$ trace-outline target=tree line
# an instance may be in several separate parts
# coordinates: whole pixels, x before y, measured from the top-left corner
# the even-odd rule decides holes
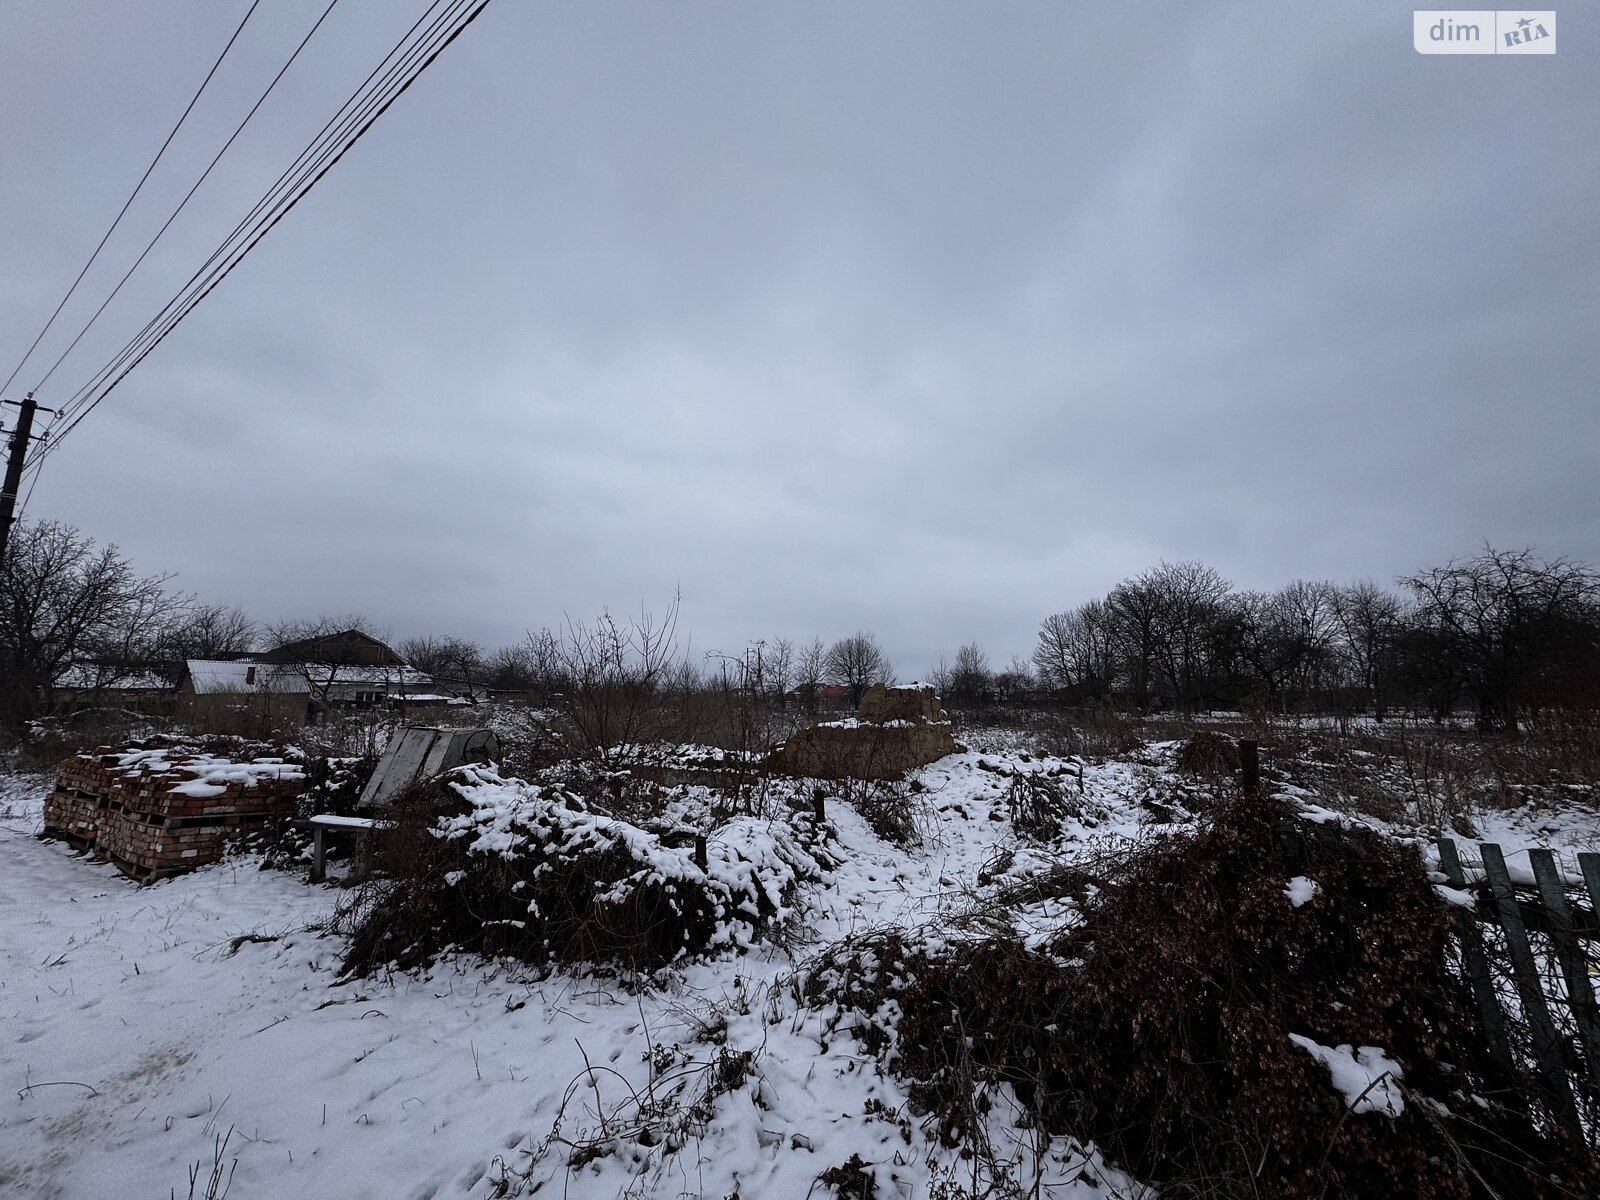
[[[1523,720],[1544,713],[1600,707],[1600,576],[1581,562],[1486,546],[1480,553],[1400,578],[1394,590],[1375,584],[1296,580],[1272,592],[1234,589],[1217,571],[1199,562],[1163,563],[1074,608],[1053,613],[1042,620],[1031,661],[993,672],[975,643],[962,647],[951,666],[941,663],[934,680],[956,705],[981,704],[1019,693],[1069,704],[1111,703],[1137,711],[1168,710],[1187,714],[1257,703],[1277,711],[1369,712],[1380,718],[1399,705],[1441,717],[1470,704],[1481,731],[1514,733]]]
[[[1085,603],[1044,617],[1031,657],[995,670],[978,644],[967,644],[936,668],[931,681],[954,707],[1026,701],[1191,713],[1259,703],[1277,711],[1387,712],[1398,705],[1442,715],[1470,703],[1484,732],[1514,732],[1530,715],[1600,707],[1600,576],[1581,562],[1486,546],[1480,553],[1399,579],[1396,586],[1297,580],[1271,592],[1236,589],[1214,569],[1194,561],[1161,564]],[[13,725],[50,710],[56,685],[69,673],[93,690],[149,673],[175,685],[186,660],[270,648],[340,627],[382,633],[361,617],[260,625],[238,608],[204,603],[172,589],[170,576],[142,577],[115,546],[102,546],[67,524],[38,522],[18,526],[0,573],[0,718]],[[774,636],[729,653],[691,654],[678,646],[676,600],[663,619],[611,617],[532,631],[515,643],[494,650],[460,637],[422,636],[396,642],[395,651],[419,671],[465,684],[468,694],[510,690],[537,700],[631,689],[646,695],[722,690],[781,707],[816,708],[826,686],[842,687],[853,706],[874,682],[894,682],[895,672],[878,638],[865,630],[831,642]]]
[[[63,689],[93,696],[136,681],[175,687],[188,660],[224,657],[309,640],[352,628],[387,641],[387,632],[363,615],[259,623],[238,607],[207,603],[173,588],[171,575],[142,576],[115,545],[102,545],[68,524],[46,521],[16,526],[0,572],[0,723],[14,728],[53,710]],[[826,684],[842,685],[854,704],[870,684],[894,679],[887,657],[872,633],[857,633],[831,643],[778,637],[753,643],[740,652],[692,656],[676,644],[676,601],[666,622],[601,616],[595,623],[537,629],[513,644],[491,649],[469,638],[429,635],[404,638],[392,647],[406,663],[436,678],[458,682],[469,697],[495,691],[521,693],[539,702],[606,690],[664,694],[723,689],[785,707],[792,703],[814,709]]]

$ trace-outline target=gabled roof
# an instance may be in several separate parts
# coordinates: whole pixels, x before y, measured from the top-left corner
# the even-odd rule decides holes
[[[116,668],[89,663],[78,663],[67,668],[55,678],[55,687],[80,690],[133,691],[171,690],[172,685],[166,677],[150,670]]]
[[[297,666],[259,663],[237,660],[210,660],[192,659],[186,661],[186,672],[195,693],[201,695],[232,693],[290,694],[309,693],[311,687],[305,675]]]
[[[242,660],[194,660],[186,662],[186,670],[195,694],[246,693],[309,694],[313,689],[375,687],[405,691],[432,687],[433,681],[428,675],[406,666],[350,666],[295,662],[277,663]]]
[[[314,662],[332,664],[362,664],[400,666],[403,660],[386,644],[358,630],[351,629],[281,645],[260,655],[262,661],[280,663]]]

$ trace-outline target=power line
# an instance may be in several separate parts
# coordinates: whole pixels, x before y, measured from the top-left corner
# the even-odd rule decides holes
[[[365,116],[393,85],[398,75],[415,63],[415,57],[442,26],[457,17],[472,0],[450,0],[445,12],[435,17],[430,28],[407,49],[406,42],[444,0],[435,0],[297,157],[203,263],[144,327],[105,365],[61,407],[70,418],[88,395],[141,350],[142,346],[191,296],[217,275],[212,265],[232,252],[237,241],[269,216],[281,206],[287,196],[327,159],[333,148]],[[362,94],[391,60],[396,60],[367,96]]]
[[[361,94],[384,67],[401,49],[443,0],[435,0],[310,143],[203,264],[136,336],[62,406],[69,417],[75,414],[90,393],[151,342],[165,335],[164,323],[170,322],[187,301],[218,276],[212,265],[229,254],[242,233],[248,238],[253,221],[264,212],[270,216],[281,206],[288,195],[327,159],[335,142],[350,131],[352,121],[364,114],[360,105],[380,96],[391,86],[397,69],[410,65],[404,60],[436,33],[442,22],[454,18],[470,0],[451,0],[450,10],[435,19],[432,26],[396,63],[366,98]],[[286,190],[282,185],[293,176],[293,181]],[[339,126],[331,138],[329,130]],[[297,177],[301,164],[307,164]]]
[[[334,139],[319,137],[296,159],[296,166],[322,147],[280,195],[275,186],[251,211],[262,214],[242,240],[235,237],[249,222],[242,222],[191,280],[127,346],[64,406],[72,418],[62,438],[186,316],[327,171],[457,35],[487,6],[484,0],[463,21],[457,18],[473,0],[450,0],[445,12],[408,48],[404,44],[428,16],[421,17],[341,109],[324,129],[338,125]],[[363,97],[362,90],[397,53],[401,55],[377,86]],[[92,401],[85,401],[89,392],[107,379],[111,380]],[[221,256],[228,261],[205,270]],[[129,364],[114,378],[109,378],[125,363]],[[294,174],[295,164],[279,180]],[[454,27],[438,32],[454,20]],[[430,12],[443,1],[436,0]]]
[[[91,255],[49,318],[0,388],[0,393],[8,388],[60,314],[77,289],[166,151],[238,38],[261,1],[253,0],[249,8],[155,155]]]
[[[29,465],[35,479],[43,463],[65,439],[248,254],[282,220],[462,32],[481,14],[491,0],[452,0],[446,11],[412,46],[401,51],[407,39],[427,18],[426,12],[353,95],[327,127],[339,126],[333,138],[325,140],[321,133],[297,159],[297,164],[312,156],[287,189],[273,201],[276,184],[252,211],[261,215],[242,240],[231,235],[207,263],[212,264],[221,256],[226,262],[200,271],[161,312],[110,364],[95,375],[103,383],[86,386],[73,396],[71,417],[59,435],[50,439]],[[397,53],[401,55],[376,88],[363,97],[362,91]],[[467,4],[473,5],[463,19],[459,16]],[[113,378],[107,375],[125,363]],[[284,177],[295,173],[294,164]],[[439,8],[438,0],[427,11]],[[97,387],[93,400],[86,398]]]
[[[340,0],[330,0],[328,5],[285,63],[256,101],[244,118],[138,257],[72,341],[36,384],[35,390],[41,389],[94,324],[165,233],[274,89],[307,44]]]

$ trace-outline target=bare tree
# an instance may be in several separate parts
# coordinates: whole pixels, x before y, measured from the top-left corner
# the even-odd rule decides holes
[[[949,669],[948,689],[953,704],[965,707],[971,707],[986,703],[993,689],[993,673],[981,648],[975,643],[969,643],[958,648],[954,664]]]
[[[1050,615],[1042,621],[1032,660],[1040,684],[1058,691],[1076,693],[1078,699],[1096,699],[1109,694],[1115,676],[1118,645],[1118,629],[1114,614],[1106,601],[1092,600],[1070,611]]]
[[[1151,646],[1153,661],[1175,700],[1186,714],[1193,713],[1215,674],[1211,668],[1212,635],[1231,587],[1227,581],[1210,567],[1198,562],[1163,563],[1138,581],[1154,602],[1154,636]]]
[[[522,691],[531,689],[533,685],[533,673],[527,648],[524,644],[518,643],[498,648],[489,654],[486,663],[486,677],[491,688],[512,691]]]
[[[996,699],[1003,703],[1017,699],[1034,688],[1036,681],[1031,663],[1015,654],[1006,668],[995,673],[993,679]]]
[[[889,683],[893,681],[893,671],[885,654],[872,633],[863,631],[837,641],[828,650],[824,666],[826,677],[850,689],[852,706],[859,707],[862,696],[868,687],[875,683]]]
[[[381,682],[396,682],[402,699],[406,682],[403,664],[394,662],[362,663],[357,656],[336,648],[339,634],[356,633],[381,643],[388,636],[387,631],[362,614],[342,614],[333,616],[268,623],[263,630],[270,647],[265,656],[280,672],[297,677],[307,689],[311,715],[332,709],[336,690],[356,681],[367,681],[377,667]]]
[[[1151,700],[1158,640],[1161,634],[1162,598],[1148,575],[1118,584],[1108,596],[1106,602],[1114,622],[1119,655],[1124,665],[1133,703],[1141,709],[1148,709]]]
[[[443,640],[439,653],[439,665],[432,673],[453,681],[459,681],[464,688],[469,704],[475,705],[480,702],[478,693],[487,672],[486,658],[482,647],[474,641],[451,637]]]
[[[1371,705],[1377,720],[1382,721],[1385,714],[1385,687],[1395,670],[1398,646],[1403,624],[1403,606],[1400,598],[1368,580],[1337,589],[1333,597],[1333,611],[1338,633],[1338,647],[1345,672]]]
[[[808,711],[814,712],[817,708],[821,686],[826,674],[827,652],[819,636],[814,638],[797,649],[795,657],[794,679],[795,689],[801,704]]]
[[[781,635],[772,639],[767,645],[765,676],[768,693],[780,710],[787,707],[790,689],[794,684],[797,656],[797,651],[793,642]]]
[[[421,671],[431,674],[441,668],[443,639],[430,635],[423,635],[405,638],[397,643],[394,648],[403,661]]]
[[[1539,560],[1532,550],[1506,551],[1487,546],[1481,553],[1401,580],[1415,600],[1413,644],[1435,673],[1476,697],[1480,732],[1516,734],[1525,691],[1547,670],[1559,669],[1564,658],[1588,652],[1595,640],[1595,606],[1600,596],[1600,579],[1589,567],[1563,559]]]
[[[239,607],[216,604],[200,604],[192,607],[174,626],[168,638],[167,652],[173,660],[211,659],[224,654],[236,654],[250,651],[256,643],[257,631],[254,621]]]
[[[561,672],[568,682],[565,706],[588,752],[608,766],[619,765],[619,754],[629,748],[660,739],[670,720],[669,696],[681,660],[676,641],[679,600],[676,596],[661,619],[642,609],[638,618],[620,621],[604,611],[592,626],[568,621],[557,651]]]
[[[540,695],[540,703],[550,703],[553,698],[564,695],[570,683],[566,670],[566,657],[561,636],[548,627],[527,632],[523,645],[532,688]]]
[[[185,607],[185,598],[167,593],[168,577],[140,578],[114,544],[101,547],[72,526],[54,522],[37,522],[15,526],[0,575],[0,715],[17,722],[49,710],[53,683],[70,667],[91,666],[102,672],[129,674],[146,666]],[[117,680],[102,679],[102,687]]]

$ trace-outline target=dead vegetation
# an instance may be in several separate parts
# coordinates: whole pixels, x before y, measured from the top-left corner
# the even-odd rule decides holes
[[[1174,760],[1178,770],[1188,774],[1211,777],[1230,776],[1240,769],[1240,751],[1237,741],[1228,735],[1209,730],[1198,730],[1179,746]]]
[[[1287,810],[1269,801],[1240,799],[1219,805],[1193,834],[1165,836],[1102,870],[1091,889],[1075,871],[1057,880],[1080,914],[1050,944],[1030,948],[1014,935],[991,935],[943,952],[899,931],[869,935],[836,946],[807,977],[810,1002],[837,1004],[841,1022],[904,1077],[948,1145],[971,1137],[982,1115],[982,1085],[1009,1083],[1045,1130],[1072,1135],[1169,1196],[1273,1196],[1566,1197],[1596,1194],[1600,1173],[1587,1148],[1569,1141],[1539,1094],[1497,1066],[1456,963],[1451,921],[1412,850],[1370,832],[1327,825],[1285,825]],[[1404,1109],[1398,1116],[1353,1112],[1316,1059],[1289,1039],[1295,1033],[1326,1045],[1377,1046],[1401,1066]],[[1319,890],[1311,903],[1292,905],[1284,890],[1292,877],[1315,879]]]
[[[819,863],[805,847],[821,839],[823,831],[797,814],[793,831],[768,826],[765,837],[740,842],[735,824],[710,848],[598,812],[574,791],[505,780],[481,768],[464,768],[410,789],[395,801],[389,815],[395,826],[380,839],[373,866],[380,878],[366,885],[347,907],[340,924],[350,935],[344,970],[353,975],[423,966],[447,950],[516,958],[531,963],[593,963],[647,971],[686,956],[747,943],[780,917],[781,904],[799,880],[815,876]],[[486,789],[494,803],[481,802]]]

